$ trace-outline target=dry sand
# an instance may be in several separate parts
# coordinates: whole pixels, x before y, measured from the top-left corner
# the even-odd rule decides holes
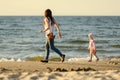
[[[120,61],[108,61],[90,62],[85,61],[67,62],[67,61],[63,63],[59,62],[51,61],[48,63],[43,63],[36,61],[37,62],[31,61],[18,62],[12,61],[14,62],[0,62],[0,80],[120,80]]]

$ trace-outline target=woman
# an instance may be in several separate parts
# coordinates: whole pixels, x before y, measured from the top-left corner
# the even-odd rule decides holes
[[[59,38],[63,38],[62,37],[59,26],[56,21],[53,17],[52,15],[52,11],[50,9],[46,9],[48,10],[45,10],[43,23],[44,27],[44,30],[40,30],[40,32],[45,32],[46,34],[46,52],[47,54],[45,60],[41,60],[41,62],[45,62],[48,63],[49,53],[50,53],[49,49],[51,48],[53,50],[61,57],[61,61],[64,62],[65,58],[65,55],[61,53],[59,49],[57,49],[54,45],[54,40],[55,36],[54,31],[54,25],[57,29],[57,30]]]

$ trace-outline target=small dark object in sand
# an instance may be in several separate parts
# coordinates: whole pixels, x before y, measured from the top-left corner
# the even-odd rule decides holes
[[[1,70],[2,72],[11,71],[11,70],[5,68],[1,68]]]
[[[66,72],[69,71],[63,68],[61,71],[62,72]]]
[[[83,71],[81,70],[83,69],[79,68],[75,71]]]
[[[48,72],[52,72],[53,70],[49,67],[47,67]]]
[[[61,68],[57,68],[53,71],[57,71],[61,72]]]
[[[72,67],[70,70],[71,71],[75,71]]]
[[[116,65],[120,63],[117,61],[109,61],[109,65],[110,64]]]

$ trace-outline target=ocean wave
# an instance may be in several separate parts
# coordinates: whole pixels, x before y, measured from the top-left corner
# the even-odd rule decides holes
[[[20,59],[21,58],[16,59],[12,58],[0,58],[0,62],[13,62],[14,61],[18,62],[25,61]]]
[[[107,27],[103,27],[99,26],[96,28],[101,29],[105,29],[103,30],[108,29],[120,29],[119,27],[113,27],[115,26]]]
[[[112,61],[120,61],[120,56],[105,56],[101,57],[100,55],[99,59],[100,57],[100,61],[105,61],[103,60]],[[71,62],[78,61],[87,61],[91,58],[89,57],[72,57],[74,58],[70,58],[65,61],[67,61]],[[94,56],[92,60],[95,61],[96,59]]]
[[[58,46],[56,47],[63,48],[76,48],[76,46],[73,46],[69,45],[71,46],[64,45],[62,46]]]
[[[13,31],[19,30],[19,31],[24,30],[27,31],[25,30],[31,31],[33,29],[28,29],[22,28],[24,29],[20,28],[22,29],[15,29],[11,28],[13,29],[8,29],[0,28],[0,30],[6,30],[4,31],[8,30],[9,31],[10,30],[11,31],[15,30]]]
[[[3,58],[5,57],[0,58],[0,62],[17,62],[30,61],[39,61],[43,59],[43,57],[41,56],[37,56],[33,57],[27,57],[23,59],[19,58]],[[76,57],[66,58],[65,60],[69,62],[82,61],[87,61],[91,58],[88,56],[84,57],[86,56],[82,57],[81,55],[80,57]],[[105,61],[103,60],[112,61],[120,61],[120,56],[99,56],[100,61]],[[60,58],[58,57],[53,57],[55,58],[50,58],[50,61],[60,61]],[[92,60],[95,61],[96,59],[94,56]]]
[[[66,60],[70,62],[73,61],[77,61],[86,60],[87,62],[88,58],[70,58]]]
[[[19,23],[13,23],[9,26],[12,27],[25,27],[25,26]]]
[[[4,28],[0,28],[0,30],[4,30]]]
[[[111,46],[116,48],[120,48],[120,45],[118,44],[114,45],[111,45]]]
[[[96,43],[109,43],[109,41],[107,40],[96,40]]]
[[[91,58],[89,57],[72,57],[74,58],[70,58],[65,61],[71,62],[82,61],[87,61]],[[94,57],[91,59],[94,61],[96,61],[96,58]],[[104,59],[100,58],[100,62],[101,61]]]
[[[102,58],[105,60],[116,61],[120,61],[120,56],[106,56]]]
[[[67,42],[72,43],[74,43],[77,44],[75,43],[80,44],[88,43],[88,41],[84,40],[71,40]]]

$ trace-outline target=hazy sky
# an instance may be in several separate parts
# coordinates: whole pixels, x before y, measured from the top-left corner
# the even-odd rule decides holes
[[[53,15],[105,15],[105,16],[107,15],[120,16],[120,0],[0,0],[0,15],[29,15],[27,16],[32,15],[43,15],[45,9],[49,8],[50,9],[53,11]]]

